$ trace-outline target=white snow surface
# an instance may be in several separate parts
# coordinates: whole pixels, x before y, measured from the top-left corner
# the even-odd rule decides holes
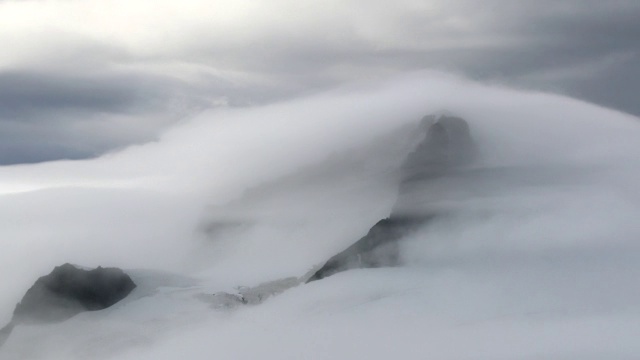
[[[214,110],[185,121],[153,143],[129,148],[97,159],[0,167],[0,232],[4,241],[0,256],[0,322],[8,322],[16,303],[36,279],[65,261],[86,266],[120,266],[139,284],[129,297],[107,310],[80,314],[59,324],[17,326],[0,351],[0,359],[632,359],[640,359],[640,118],[563,97],[477,84],[450,75],[421,73],[382,83],[353,86],[288,102],[255,108]],[[424,206],[444,214],[405,241],[401,249],[405,267],[351,270],[306,285],[297,280],[364,235],[375,222],[389,215],[397,196],[398,166],[421,137],[415,130],[422,115],[444,110],[467,119],[481,156],[472,167],[435,181],[417,194]],[[236,305],[230,297],[214,298],[213,293],[237,293],[265,294],[257,302]]]

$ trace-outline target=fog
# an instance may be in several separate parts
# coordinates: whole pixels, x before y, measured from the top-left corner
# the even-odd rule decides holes
[[[130,147],[95,159],[0,167],[0,227],[4,243],[0,258],[1,285],[0,322],[9,322],[13,307],[36,279],[64,261],[84,266],[118,266],[131,271],[139,287],[130,298],[108,310],[79,315],[62,324],[17,327],[0,352],[1,357],[14,359],[81,358],[145,359],[150,358],[341,358],[536,359],[630,359],[639,356],[640,274],[638,244],[640,236],[640,127],[638,118],[569,98],[471,82],[451,75],[423,71],[383,82],[353,84],[315,95],[249,108],[216,108],[183,120],[154,142]],[[212,308],[202,295],[306,274],[360,238],[377,221],[389,215],[396,201],[401,162],[419,141],[418,122],[424,115],[445,110],[467,120],[480,157],[469,167],[430,182],[417,194],[422,208],[442,214],[401,244],[404,267],[354,270],[293,288],[258,305],[229,309]]]

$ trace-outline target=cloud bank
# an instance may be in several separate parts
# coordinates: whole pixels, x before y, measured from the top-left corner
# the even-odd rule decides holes
[[[6,164],[92,157],[128,145],[153,140],[170,125],[212,107],[258,105],[320,91],[353,81],[368,81],[424,69],[438,69],[460,73],[472,78],[563,93],[630,113],[640,114],[634,94],[638,92],[639,4],[634,0],[600,1],[516,1],[492,0],[481,5],[471,1],[396,1],[391,5],[383,1],[327,1],[315,4],[281,0],[259,3],[247,1],[108,1],[30,0],[0,2],[0,42],[5,50],[0,57],[0,163]]]
[[[451,359],[486,358],[608,358],[625,359],[637,356],[638,252],[640,194],[637,189],[640,127],[636,117],[560,96],[487,86],[439,73],[419,73],[379,83],[346,86],[312,96],[252,108],[221,108],[202,113],[164,133],[159,140],[90,160],[56,162],[0,168],[2,236],[6,240],[0,258],[0,283],[5,284],[0,317],[8,319],[15,303],[36,278],[62,262],[154,269],[193,277],[195,281],[167,285],[105,313],[89,314],[61,325],[17,329],[3,351],[14,358],[143,358],[172,357],[209,358],[214,351],[222,357],[251,358],[258,356],[335,358],[337,352],[348,356],[424,358],[425,354]],[[433,205],[449,214],[404,244],[405,268],[351,271],[293,289],[260,305],[232,312],[214,311],[194,296],[304,274],[360,237],[371,225],[389,213],[397,195],[397,168],[416,140],[415,127],[423,114],[447,109],[468,120],[482,157],[471,171],[433,184]]]

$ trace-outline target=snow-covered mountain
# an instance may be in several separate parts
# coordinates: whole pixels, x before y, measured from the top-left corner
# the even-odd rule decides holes
[[[347,87],[319,95],[256,108],[215,110],[185,121],[155,142],[122,150],[97,159],[0,168],[0,230],[4,240],[0,260],[0,323],[8,322],[17,302],[38,277],[67,262],[89,267],[116,266],[125,269],[137,286],[129,296],[108,309],[82,313],[60,323],[17,326],[0,350],[1,359],[392,359],[637,359],[640,355],[640,150],[640,122],[635,117],[559,96],[482,85],[441,74],[416,74],[383,84]],[[365,236],[376,223],[396,213],[439,214],[406,235],[396,250],[399,267],[351,268],[307,284],[305,280],[332,258]],[[407,182],[407,159],[438,150],[420,147],[429,128],[420,121],[424,116],[444,109],[465,120],[473,143],[473,159],[415,184]]]

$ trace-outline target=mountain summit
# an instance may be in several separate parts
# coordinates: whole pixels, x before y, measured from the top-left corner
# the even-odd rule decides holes
[[[413,151],[408,155],[403,164],[398,199],[390,216],[377,222],[365,236],[343,251],[329,259],[322,267],[309,278],[307,282],[318,280],[349,269],[393,266],[399,264],[398,242],[438,215],[437,213],[420,210],[423,199],[420,195],[423,186],[433,180],[472,162],[476,154],[476,148],[467,122],[463,118],[447,115],[428,115],[421,120],[420,128],[424,133],[424,137]]]

